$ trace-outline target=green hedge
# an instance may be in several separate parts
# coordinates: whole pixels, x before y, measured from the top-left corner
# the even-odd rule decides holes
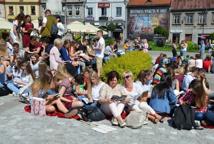
[[[151,56],[147,53],[145,53],[141,51],[134,51],[132,52],[128,52],[124,55],[120,57],[112,58],[105,64],[104,64],[101,76],[104,81],[106,81],[106,77],[107,73],[108,73],[113,70],[117,71],[120,75],[124,73],[123,72],[127,71],[131,71],[134,75],[135,80],[136,79],[138,74],[141,70],[146,70],[151,69],[152,65],[152,60]]]
[[[169,34],[168,28],[167,30],[166,28],[161,26],[158,26],[154,28],[154,33],[157,34],[158,34],[167,38]]]
[[[107,38],[105,41],[106,46],[114,44],[115,40],[114,38]]]
[[[187,42],[188,46],[187,51],[191,52],[195,52],[199,50],[199,46],[195,43],[191,41],[189,41]]]

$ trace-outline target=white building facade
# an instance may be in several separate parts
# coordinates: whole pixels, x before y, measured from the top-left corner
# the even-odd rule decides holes
[[[62,7],[62,0],[42,0],[40,1],[41,5],[40,3],[41,8],[41,12],[43,16],[45,10],[48,9],[50,9],[52,13],[52,14],[57,15],[64,15],[64,13]]]
[[[0,0],[0,18],[5,18],[5,11],[4,0]]]
[[[85,9],[85,22],[89,22],[95,25],[100,26],[106,26],[111,23],[113,23],[118,26],[115,30],[114,34],[117,35],[118,38],[118,34],[123,37],[125,36],[126,22],[126,9],[127,1],[129,0],[86,0]]]

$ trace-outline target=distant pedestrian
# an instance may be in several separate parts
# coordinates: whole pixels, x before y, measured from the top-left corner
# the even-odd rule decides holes
[[[177,47],[176,42],[173,42],[172,47],[172,52],[173,58],[177,57]]]
[[[187,50],[188,45],[184,39],[181,43],[180,48],[181,46],[180,52],[180,56],[185,57],[186,56]]]
[[[22,26],[23,37],[22,38],[23,42],[23,46],[24,48],[29,47],[30,43],[30,34],[32,31],[34,27],[33,23],[31,21],[31,16],[30,15],[26,15],[25,18],[24,22]]]
[[[201,39],[199,49],[201,59],[204,59],[205,51],[205,47],[206,47],[203,39],[202,41]]]
[[[62,25],[61,17],[60,16],[56,16],[57,22],[58,32],[57,36],[58,38],[62,38],[62,36],[63,36],[65,32],[65,28],[63,24]]]
[[[54,39],[57,37],[57,33],[59,33],[55,31],[59,31],[55,29],[57,29],[57,21],[55,17],[51,14],[51,9],[50,11],[49,9],[45,11],[45,17],[43,19],[42,25],[41,32],[40,32],[42,37],[46,37],[50,38],[50,39],[53,44]]]
[[[149,46],[148,41],[147,43],[147,39],[143,39],[143,50],[144,52],[148,52]]]

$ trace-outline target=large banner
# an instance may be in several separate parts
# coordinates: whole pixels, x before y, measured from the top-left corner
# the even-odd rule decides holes
[[[128,24],[128,31],[129,37],[133,37],[138,36],[145,34],[153,34],[154,30],[154,28],[160,25],[164,27],[168,28],[169,24],[169,14],[168,9],[161,8],[157,9],[132,9],[129,11]]]

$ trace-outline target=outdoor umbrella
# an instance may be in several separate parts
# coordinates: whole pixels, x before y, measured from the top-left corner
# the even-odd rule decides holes
[[[81,33],[85,32],[86,27],[85,26],[82,22],[76,21],[72,22],[71,23],[67,25],[67,30],[70,30],[72,32],[83,32]]]
[[[85,26],[85,32],[88,33],[92,34],[96,34],[99,29],[100,31],[100,29],[93,25],[89,23],[86,23]],[[103,33],[104,35],[109,34],[105,31],[103,31]]]
[[[5,19],[4,18],[0,18],[0,29],[12,29],[13,28],[13,24]]]

